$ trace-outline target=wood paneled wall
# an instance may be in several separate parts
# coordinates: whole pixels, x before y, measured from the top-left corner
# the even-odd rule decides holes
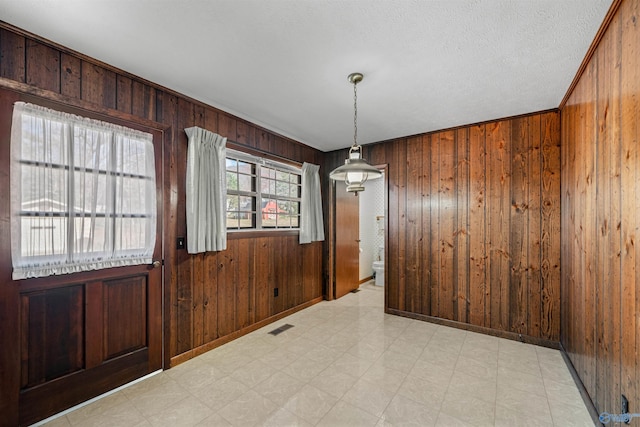
[[[620,413],[621,393],[629,399],[631,413],[640,413],[640,257],[636,251],[640,221],[640,21],[640,0],[624,0],[618,7],[581,76],[562,109],[562,302],[562,343],[598,412]],[[635,418],[631,424],[640,426],[640,419]]]
[[[406,138],[365,146],[364,157],[374,165],[388,164],[388,230],[386,270],[387,300],[389,312],[433,320],[442,319],[472,326],[477,330],[548,344],[560,341],[560,125],[558,111],[551,111]],[[327,153],[327,170],[340,164],[346,156],[346,150]]]
[[[165,348],[166,364],[179,362],[276,319],[278,315],[301,308],[320,300],[322,296],[322,243],[300,245],[290,232],[237,235],[229,240],[229,249],[223,252],[192,256],[176,248],[176,237],[186,236],[185,205],[185,179],[187,139],[184,128],[199,126],[226,136],[235,148],[248,149],[297,162],[321,163],[323,153],[117,69],[43,40],[0,22],[0,84],[83,107],[104,114],[138,118],[158,123],[167,130],[163,150],[164,177],[163,188],[164,207],[165,315]],[[17,396],[13,395],[14,386],[20,381],[20,360],[16,355],[20,344],[7,340],[15,334],[0,334],[0,424],[16,424]],[[0,279],[0,331],[17,329],[19,300],[18,283],[3,275]],[[10,241],[7,204],[0,209],[0,240]],[[1,170],[0,177],[1,194],[8,194],[9,182],[8,170]],[[2,271],[11,271],[9,244],[2,246],[1,259],[10,264]],[[10,126],[11,117],[0,117],[0,126]],[[8,153],[8,141],[0,141],[4,153]],[[279,287],[279,297],[273,297],[273,290]]]

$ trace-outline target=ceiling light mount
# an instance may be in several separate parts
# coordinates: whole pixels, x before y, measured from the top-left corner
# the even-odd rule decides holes
[[[362,158],[362,148],[357,142],[357,84],[362,81],[364,77],[362,73],[355,72],[348,75],[348,81],[353,84],[354,94],[354,137],[353,144],[350,148],[348,158],[345,160],[345,164],[333,170],[330,174],[330,178],[334,180],[343,180],[347,185],[347,191],[352,192],[357,196],[358,192],[364,191],[364,183],[368,180],[382,177],[382,172],[376,168],[372,166]]]

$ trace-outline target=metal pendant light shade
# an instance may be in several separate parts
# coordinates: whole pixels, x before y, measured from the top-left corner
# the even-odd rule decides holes
[[[382,176],[382,172],[376,168],[372,166],[362,158],[361,147],[357,142],[357,93],[356,86],[363,78],[362,73],[353,73],[348,76],[348,80],[354,85],[354,143],[350,149],[348,158],[345,160],[345,164],[337,168],[330,173],[330,179],[344,181],[346,182],[348,192],[358,193],[365,190],[364,183],[368,180],[379,178]]]

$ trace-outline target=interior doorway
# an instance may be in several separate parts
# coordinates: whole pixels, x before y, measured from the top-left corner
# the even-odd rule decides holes
[[[375,166],[383,172],[383,179],[364,184],[367,190],[357,196],[347,192],[344,182],[334,181],[331,186],[330,233],[331,240],[330,245],[329,263],[330,269],[329,273],[330,281],[327,298],[332,299],[339,298],[350,292],[357,290],[361,283],[370,279],[373,273],[372,264],[374,259],[380,259],[386,266],[386,253],[388,196],[387,165]],[[361,221],[362,210],[361,203],[367,203],[362,209],[373,212],[367,212],[370,221]],[[381,194],[375,195],[374,192],[380,190]],[[386,269],[380,273],[386,276]],[[371,204],[381,205],[373,208]],[[366,249],[361,246],[366,243]]]

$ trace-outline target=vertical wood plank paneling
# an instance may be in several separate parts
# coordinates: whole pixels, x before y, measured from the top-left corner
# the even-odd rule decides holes
[[[610,68],[609,86],[610,90],[609,114],[610,122],[607,128],[607,144],[609,148],[609,165],[606,178],[610,181],[609,208],[609,240],[607,246],[607,258],[609,275],[603,282],[610,287],[610,302],[607,315],[611,324],[609,341],[610,345],[610,389],[610,406],[612,411],[621,408],[621,397],[620,393],[621,381],[621,343],[620,339],[621,313],[620,303],[621,295],[621,273],[620,269],[621,243],[621,231],[620,174],[621,162],[620,155],[621,151],[620,108],[620,68],[617,63],[620,57],[621,29],[621,21],[619,14],[610,22],[609,31],[611,35],[610,49],[607,56]]]
[[[463,128],[456,131],[456,159],[455,198],[457,203],[456,222],[454,237],[455,282],[457,313],[455,319],[464,323],[469,323],[469,286],[470,282],[469,257],[469,197],[470,193],[469,180],[469,170],[470,164],[468,151],[469,145],[469,128]]]
[[[560,147],[558,137],[560,130],[560,124],[558,115],[545,115],[543,119],[544,127],[542,162],[542,220],[548,231],[548,241],[544,250],[544,259],[548,261],[549,279],[543,286],[542,296],[544,325],[542,337],[554,341],[559,340],[560,332],[560,270],[560,175],[559,171],[560,165]]]
[[[0,29],[0,77],[6,78],[20,82],[26,82],[26,77],[25,50],[26,41],[24,37],[20,35],[5,29]]]
[[[599,303],[596,307],[596,319],[602,324],[597,328],[596,367],[597,376],[595,402],[596,406],[608,411],[613,412],[609,400],[611,383],[611,362],[610,358],[611,342],[610,294],[607,289],[609,271],[608,254],[608,244],[610,232],[610,190],[609,169],[610,164],[609,135],[609,129],[611,125],[610,105],[611,97],[609,76],[611,72],[609,61],[603,51],[609,51],[611,47],[611,31],[603,39],[598,49],[601,53],[596,64],[598,77],[596,81],[596,118],[598,126],[595,149],[595,186],[596,190],[595,209],[595,219],[596,231],[595,235],[596,253],[596,298]]]
[[[400,309],[400,295],[399,276],[398,247],[399,243],[397,238],[391,238],[391,236],[397,236],[400,228],[400,214],[399,207],[400,191],[398,180],[398,170],[401,167],[398,162],[398,149],[399,143],[396,141],[386,144],[386,155],[389,163],[388,174],[388,223],[389,229],[388,233],[387,252],[388,266],[385,266],[386,279],[385,283],[389,282],[389,286],[385,286],[385,291],[387,303],[387,307],[393,309]]]
[[[638,154],[640,110],[640,99],[636,96],[640,91],[640,29],[637,24],[637,19],[640,14],[640,1],[625,1],[621,7],[622,26],[621,35],[621,73],[621,91],[620,95],[621,105],[621,171],[620,181],[621,197],[621,293],[620,297],[621,315],[621,392],[632,402],[640,402],[640,365],[638,359],[640,352],[640,320],[637,315],[640,310],[640,258],[637,254],[636,245],[640,223],[637,212],[640,212],[640,173],[640,158]]]
[[[598,412],[620,413],[620,394],[625,394],[631,403],[638,401],[638,266],[635,244],[638,227],[638,168],[638,121],[640,105],[637,100],[640,38],[637,20],[640,12],[639,1],[624,0],[613,16],[590,60],[562,110],[563,188],[563,219],[561,231],[563,268],[561,273],[563,322],[562,341]]]
[[[134,80],[132,84],[132,114],[144,118],[151,120],[156,120],[156,92],[155,88],[141,82]]]
[[[457,308],[455,303],[454,252],[454,243],[456,204],[454,188],[455,164],[455,147],[454,131],[440,132],[439,151],[439,177],[437,190],[439,199],[438,206],[438,250],[440,254],[438,268],[439,306],[438,310],[441,318],[453,320]]]
[[[193,348],[194,304],[193,298],[194,292],[194,257],[189,255],[185,250],[175,251],[176,259],[175,266],[177,271],[176,294],[176,312],[177,320],[176,325],[177,355]],[[183,148],[178,150],[176,158],[176,177],[179,181],[176,187],[178,206],[185,206],[186,149],[187,139],[184,129],[194,125],[195,112],[193,103],[178,97],[177,102],[177,110],[176,127],[174,135],[178,142],[178,147]],[[175,218],[177,236],[186,236],[186,210],[182,208],[177,210]]]
[[[511,124],[511,135],[513,147],[511,155],[511,200],[510,219],[511,235],[509,253],[510,251],[510,290],[509,294],[510,316],[510,330],[522,334],[528,334],[528,310],[527,267],[529,243],[528,222],[529,196],[528,192],[530,184],[528,174],[528,138],[529,132],[528,119],[524,117],[513,120]]]
[[[61,71],[61,76],[60,93],[68,97],[80,99],[81,97],[81,83],[82,77],[81,73],[82,61],[76,57],[65,53],[61,53],[60,61]]]
[[[99,105],[106,108],[116,109],[116,73],[112,71],[93,64],[86,61],[82,61],[82,79],[81,84],[82,90],[81,94],[83,100]]]
[[[430,195],[429,212],[430,218],[428,240],[430,246],[429,251],[431,255],[430,264],[430,272],[428,289],[431,295],[430,298],[431,303],[430,314],[436,317],[440,317],[440,285],[439,281],[440,277],[440,266],[441,250],[439,230],[440,192],[439,194],[440,171],[439,165],[440,159],[440,143],[441,133],[431,135],[430,151],[429,180],[429,191]]]
[[[255,313],[256,322],[265,319],[271,315],[271,291],[274,279],[273,265],[274,265],[273,259],[274,253],[272,249],[272,239],[263,237],[256,240],[256,254],[255,265],[256,277],[255,282],[256,294]]]
[[[421,228],[422,222],[422,209],[421,198],[413,197],[407,199],[406,212],[406,260],[404,267],[406,272],[405,303],[405,310],[412,312],[420,312],[422,300],[422,253],[421,248],[422,232]],[[407,156],[406,160],[407,180],[406,191],[410,194],[420,194],[422,190],[422,137],[407,139]]]
[[[540,271],[541,255],[541,184],[542,175],[541,150],[541,118],[539,114],[527,117],[528,125],[527,164],[526,166],[528,179],[531,184],[528,188],[528,207],[527,211],[528,235],[526,270],[526,302],[528,309],[526,315],[527,334],[533,336],[540,336],[540,329],[542,312]]]
[[[397,230],[398,242],[398,254],[397,258],[398,268],[398,275],[397,279],[398,289],[398,300],[400,309],[405,311],[406,297],[406,271],[404,267],[406,262],[406,208],[407,204],[406,183],[407,175],[406,164],[407,154],[406,139],[398,140],[396,155],[398,163],[398,173],[397,177],[398,193],[398,220],[399,226]]]
[[[60,52],[57,50],[32,40],[27,40],[26,45],[26,83],[44,89],[57,93],[60,93]]]
[[[204,255],[204,273],[203,278],[204,282],[203,291],[203,343],[208,343],[218,338],[218,282],[217,277],[219,252],[209,252]]]
[[[237,261],[236,272],[237,270],[236,280],[234,283],[235,291],[235,303],[236,321],[235,330],[242,329],[250,324],[251,308],[251,296],[253,275],[251,271],[252,259],[252,242],[248,239],[239,239],[237,242]]]
[[[182,354],[197,354],[191,351],[272,315],[272,289],[279,286],[284,293],[280,301],[283,307],[292,308],[322,295],[322,243],[310,245],[303,252],[294,237],[275,234],[262,240],[236,239],[229,243],[230,250],[218,253],[191,255],[175,248],[175,239],[186,235],[184,186],[187,144],[184,128],[195,124],[227,136],[231,140],[300,162],[307,161],[322,165],[324,156],[321,152],[247,123],[228,114],[165,91],[160,87],[65,49],[61,50],[46,41],[27,38],[3,27],[0,31],[0,76],[108,109],[159,122],[167,129],[164,145],[164,241],[166,322],[165,326],[166,352],[165,363]],[[9,420],[9,424],[16,424],[18,391],[20,373],[16,370],[16,376],[0,373],[1,397],[0,423]],[[3,286],[2,296],[11,299],[10,307],[19,303],[17,286]],[[0,368],[17,366],[12,355],[2,354]],[[14,320],[2,318],[3,331],[19,329]],[[13,349],[15,340],[10,333],[2,333],[3,345]],[[264,286],[257,287],[256,269],[265,271]],[[279,275],[274,274],[274,257],[277,252],[279,256]],[[264,255],[258,248],[259,242],[264,242]],[[3,237],[8,229],[0,224]],[[291,266],[292,276],[285,274]],[[8,186],[8,173],[3,178]],[[6,121],[0,120],[8,130]]]
[[[132,112],[132,80],[128,77],[121,75],[117,75],[116,80],[116,109],[119,111],[131,114]]]
[[[470,202],[469,215],[469,254],[470,258],[469,275],[469,299],[470,303],[469,314],[469,323],[480,326],[487,326],[485,318],[486,308],[486,301],[489,289],[487,282],[487,263],[488,259],[487,252],[488,242],[486,233],[487,229],[486,214],[486,169],[485,126],[474,126],[469,129],[469,157],[470,191],[469,198]]]
[[[431,186],[431,155],[432,135],[423,135],[422,164],[427,167],[422,167],[422,186],[421,190],[422,216],[421,232],[422,238],[420,243],[421,251],[422,276],[421,287],[422,300],[421,304],[422,308],[420,314],[431,315],[432,311],[431,307],[432,279],[431,277],[433,273],[432,266],[432,260],[434,256],[431,250],[432,237],[431,234],[431,205],[434,197]]]
[[[236,287],[238,276],[236,267],[237,263],[238,240],[228,240],[227,247],[225,251],[220,252],[218,276],[218,335],[223,336],[227,335],[235,331],[237,314],[235,310],[236,304]]]
[[[487,145],[490,176],[489,181],[489,218],[488,227],[490,243],[489,262],[489,280],[491,296],[490,312],[491,328],[503,330],[508,330],[509,320],[509,275],[510,256],[509,252],[510,208],[510,172],[510,134],[507,122],[500,121],[487,126]]]

